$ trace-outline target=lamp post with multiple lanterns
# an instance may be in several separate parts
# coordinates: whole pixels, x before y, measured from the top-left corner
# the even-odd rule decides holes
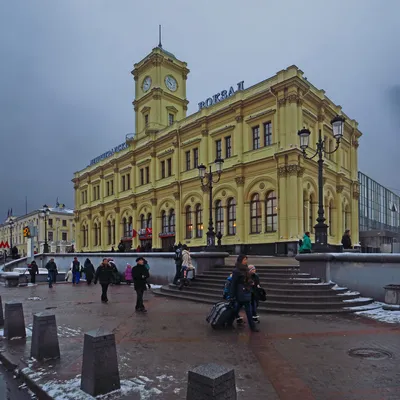
[[[43,251],[45,254],[48,253],[49,253],[49,249],[47,239],[47,224],[48,216],[50,215],[50,211],[49,207],[45,204],[42,209],[40,213],[40,217],[44,219],[45,229],[45,239]]]
[[[322,139],[322,133],[320,128],[317,144],[316,142],[316,151],[314,155],[310,156],[307,155],[306,151],[309,147],[310,130],[305,128],[297,132],[300,139],[300,147],[303,153],[304,158],[310,160],[318,156],[318,214],[317,223],[314,227],[315,231],[315,241],[314,250],[317,252],[325,252],[329,251],[328,242],[328,225],[325,223],[323,199],[323,188],[324,184],[323,179],[323,172],[324,154],[332,154],[338,150],[343,134],[345,119],[343,116],[335,116],[331,122],[333,130],[333,135],[336,140],[336,147],[331,151],[327,151],[325,140]]]
[[[216,171],[212,173],[212,165],[209,166],[209,172],[207,172],[207,167],[202,163],[198,168],[199,172],[199,176],[201,180],[201,184],[203,188],[208,188],[209,194],[209,222],[207,234],[207,240],[206,251],[214,251],[218,248],[215,245],[215,234],[213,220],[213,206],[212,208],[213,197],[212,193],[213,189],[213,185],[220,181],[224,160],[218,157],[215,161]],[[214,180],[215,175],[218,177]]]

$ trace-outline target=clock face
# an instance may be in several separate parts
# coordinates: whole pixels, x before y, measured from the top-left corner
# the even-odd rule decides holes
[[[165,79],[165,83],[168,89],[172,91],[176,91],[177,89],[177,83],[175,79],[171,75],[167,75]]]
[[[143,84],[143,91],[146,92],[150,89],[151,85],[152,82],[150,77],[148,76],[144,79]]]

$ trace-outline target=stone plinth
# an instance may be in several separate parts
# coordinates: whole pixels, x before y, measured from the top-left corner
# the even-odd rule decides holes
[[[385,303],[391,305],[395,305],[399,306],[400,304],[400,284],[389,284],[384,287],[385,291]]]
[[[0,295],[0,326],[3,326],[4,324],[4,317],[2,303],[2,299]]]
[[[26,337],[25,324],[22,303],[14,302],[5,302],[5,315],[4,332],[4,336],[6,339],[10,339],[19,337],[24,338]]]
[[[93,396],[104,394],[120,389],[120,380],[117,356],[115,338],[114,334],[99,329],[91,331],[85,334],[84,341],[81,382],[81,390]]]
[[[234,369],[228,368],[215,364],[203,364],[189,371],[188,376],[188,381],[187,400],[236,400],[237,396]]]
[[[60,353],[56,321],[55,315],[45,312],[39,313],[33,315],[33,326],[31,348],[31,356],[39,360],[55,358],[60,358]]]

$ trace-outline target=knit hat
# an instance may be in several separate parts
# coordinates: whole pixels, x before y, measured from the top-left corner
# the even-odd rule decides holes
[[[249,265],[249,272],[254,272],[256,269],[254,265]]]
[[[132,267],[128,262],[126,265],[127,267],[131,267],[132,269]]]

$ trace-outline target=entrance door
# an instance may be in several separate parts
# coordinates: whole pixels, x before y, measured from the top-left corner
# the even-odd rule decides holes
[[[168,252],[173,251],[173,247],[175,243],[175,236],[169,236],[171,237],[166,237],[162,238],[162,250],[166,252]]]

